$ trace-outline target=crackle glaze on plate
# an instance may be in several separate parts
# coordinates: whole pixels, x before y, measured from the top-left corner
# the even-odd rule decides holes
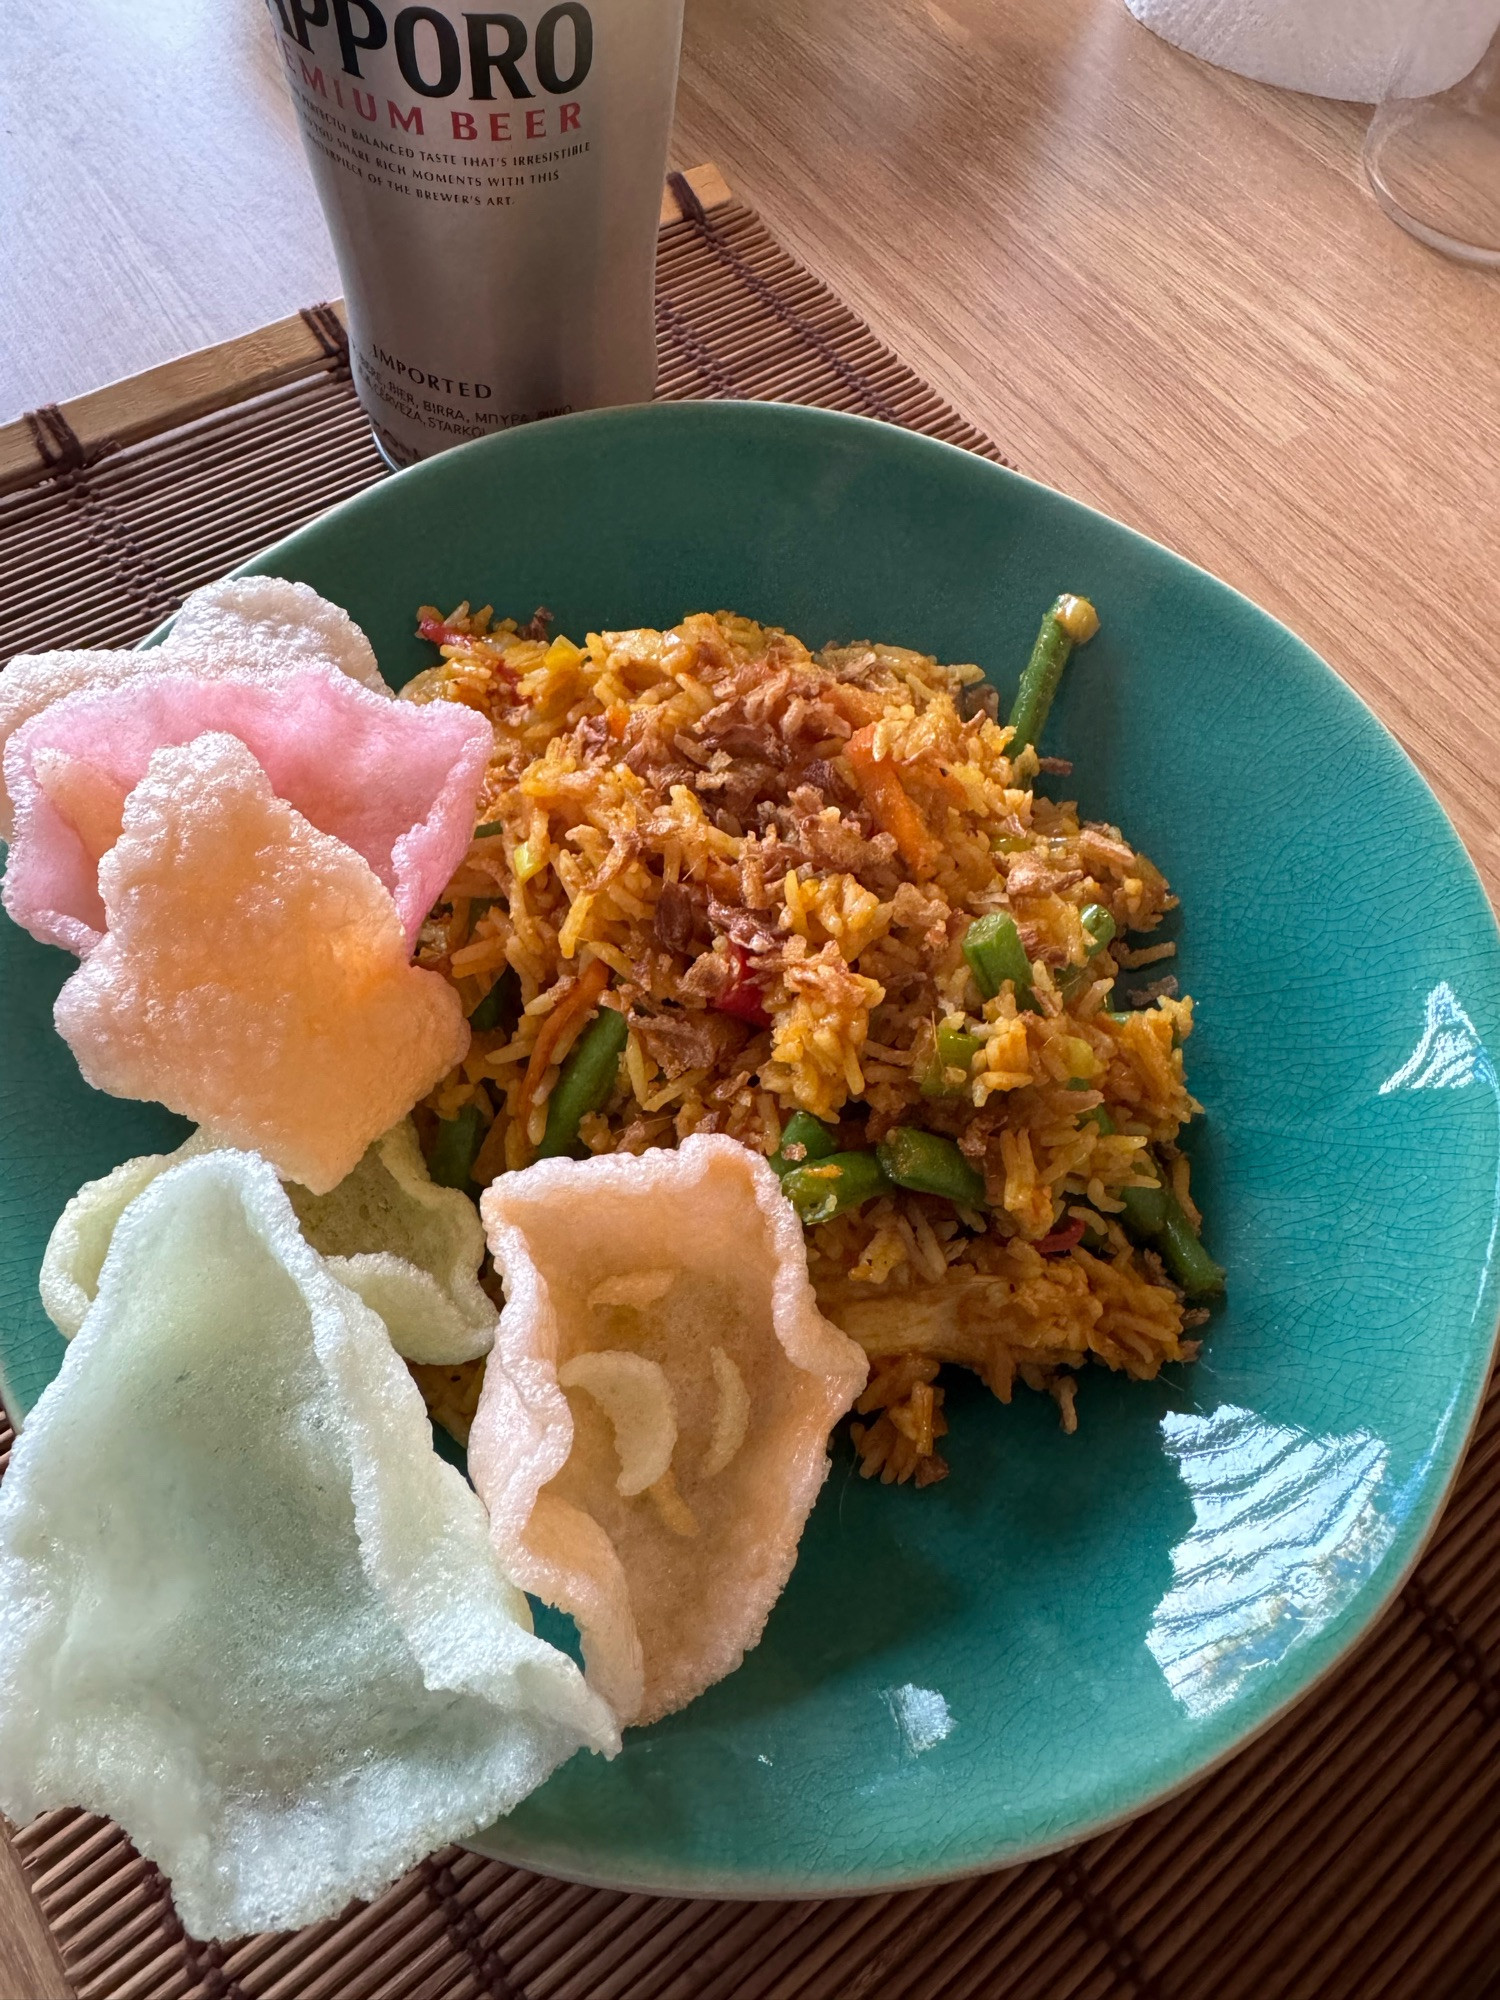
[[[572,417],[461,449],[384,483],[273,549],[251,567],[304,579],[353,612],[394,679],[432,658],[411,631],[418,602],[488,601],[523,616],[545,602],[566,632],[674,621],[689,609],[730,606],[819,642],[872,635],[984,666],[1008,699],[1042,610],[1060,588],[1095,599],[1104,628],[1071,665],[1048,735],[1089,815],[1120,822],[1182,895],[1180,980],[1200,1003],[1189,1077],[1208,1114],[1195,1135],[1195,1187],[1231,1287],[1197,1364],[1146,1386],[1086,1373],[1076,1438],[1062,1436],[1051,1400],[1021,1392],[1008,1410],[956,1375],[946,1483],[920,1494],[862,1483],[841,1445],[789,1588],[746,1666],[680,1715],[632,1736],[614,1765],[579,1756],[482,1844],[530,1868],[661,1893],[786,1894],[871,1891],[1006,1863],[1094,1831],[1194,1778],[1298,1698],[1370,1623],[1414,1560],[1454,1474],[1485,1378],[1496,1315],[1500,949],[1480,884],[1428,789],[1360,702],[1289,632],[1213,578],[1070,500],[946,446],[868,422],[782,407],[686,404]],[[0,1128],[0,1349],[9,1404],[26,1409],[56,1369],[62,1348],[36,1303],[36,1270],[52,1222],[78,1183],[183,1132],[165,1112],[92,1094],[49,1025],[50,1003],[71,962],[4,924]]]

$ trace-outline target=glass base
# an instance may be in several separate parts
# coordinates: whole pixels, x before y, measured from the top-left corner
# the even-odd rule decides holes
[[[1366,137],[1363,158],[1368,184],[1385,212],[1412,235],[1450,257],[1489,267],[1500,266],[1500,117],[1488,102],[1460,101],[1456,92],[1439,97],[1389,99],[1375,114]]]

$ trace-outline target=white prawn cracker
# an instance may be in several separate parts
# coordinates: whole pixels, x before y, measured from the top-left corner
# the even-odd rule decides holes
[[[15,656],[0,679],[0,758],[11,735],[33,716],[73,693],[118,687],[146,675],[185,671],[203,679],[249,674],[269,682],[319,665],[337,670],[375,692],[390,695],[367,638],[346,612],[303,584],[274,577],[250,577],[213,583],[188,596],[161,648],[68,650]],[[12,808],[6,785],[0,780],[0,839],[11,837]]]
[[[317,1196],[293,1181],[286,1186],[306,1241],[323,1255],[331,1271],[380,1315],[399,1353],[419,1363],[456,1365],[489,1351],[498,1315],[476,1277],[486,1248],[475,1207],[464,1195],[431,1182],[410,1119],[404,1119],[371,1146],[354,1170],[327,1195]],[[207,1149],[212,1143],[199,1131],[175,1152],[134,1158],[78,1190],[55,1225],[42,1261],[39,1287],[43,1308],[66,1339],[77,1333],[91,1304],[114,1230],[130,1202],[168,1168]]]
[[[608,1710],[565,1656],[533,1635],[525,1600],[495,1564],[482,1507],[461,1476],[433,1453],[423,1401],[377,1319],[304,1242],[288,1200],[265,1161],[221,1150],[173,1166],[130,1203],[115,1232],[92,1309],[19,1439],[0,1497],[0,1806],[16,1820],[69,1804],[112,1816],[166,1873],[186,1928],[203,1938],[304,1925],[377,1891],[422,1855],[507,1813],[582,1744],[613,1755],[619,1735]]]
[[[118,1222],[132,1201],[169,1168],[210,1148],[202,1134],[194,1132],[181,1148],[170,1154],[148,1154],[125,1161],[103,1177],[85,1183],[69,1200],[49,1237],[39,1276],[39,1293],[44,1310],[66,1340],[79,1332],[97,1293],[100,1275]]]
[[[575,1617],[589,1679],[624,1724],[647,1723],[679,1708],[735,1668],[756,1642],[793,1566],[801,1533],[828,1469],[827,1434],[865,1384],[864,1352],[819,1314],[807,1273],[801,1224],[767,1163],[724,1135],[697,1135],[676,1150],[547,1161],[497,1179],[480,1204],[507,1300],[469,1441],[469,1471],[488,1510],[499,1561],[524,1587]]]
[[[307,1240],[324,1255],[335,1274],[381,1316],[399,1353],[422,1364],[456,1364],[489,1352],[499,1313],[477,1280],[485,1249],[482,1225],[468,1196],[432,1182],[409,1117],[384,1134],[343,1181],[322,1197],[293,1182],[287,1190]]]

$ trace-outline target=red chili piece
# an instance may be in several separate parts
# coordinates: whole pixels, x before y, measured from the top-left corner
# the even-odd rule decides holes
[[[750,969],[749,955],[742,947],[731,942],[728,947],[728,955],[734,967],[734,976],[713,1002],[715,1009],[758,1027],[770,1026],[770,1016],[765,1008],[761,989]]]
[[[1035,1242],[1034,1247],[1045,1256],[1070,1250],[1080,1242],[1085,1231],[1085,1220],[1076,1216],[1061,1228]]]

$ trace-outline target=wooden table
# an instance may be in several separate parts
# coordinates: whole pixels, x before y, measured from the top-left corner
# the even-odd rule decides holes
[[[1500,887],[1500,720],[1494,694],[1500,584],[1495,525],[1500,405],[1500,283],[1432,255],[1391,226],[1363,191],[1357,164],[1364,111],[1281,94],[1213,71],[1155,41],[1113,0],[689,0],[675,159],[717,161],[738,193],[920,371],[1030,472],[1156,536],[1254,596],[1312,642],[1397,732],[1446,803],[1493,893]],[[256,0],[234,0],[136,56],[112,130],[128,138],[102,166],[74,132],[49,156],[37,121],[7,120],[11,189],[29,188],[0,283],[1,419],[286,313],[335,287],[288,112],[260,70]],[[229,166],[212,163],[206,125],[159,138],[178,161],[140,153],[153,125],[129,91],[214,51],[228,45]],[[0,1850],[0,1994],[65,1994],[50,1945]],[[56,53],[57,9],[17,0],[11,82]],[[239,162],[267,226],[231,246]],[[104,187],[117,189],[121,226],[95,234]],[[77,17],[127,18],[104,0],[81,0]],[[272,231],[296,227],[301,248],[278,255]],[[1295,717],[1267,756],[1295,755]]]

